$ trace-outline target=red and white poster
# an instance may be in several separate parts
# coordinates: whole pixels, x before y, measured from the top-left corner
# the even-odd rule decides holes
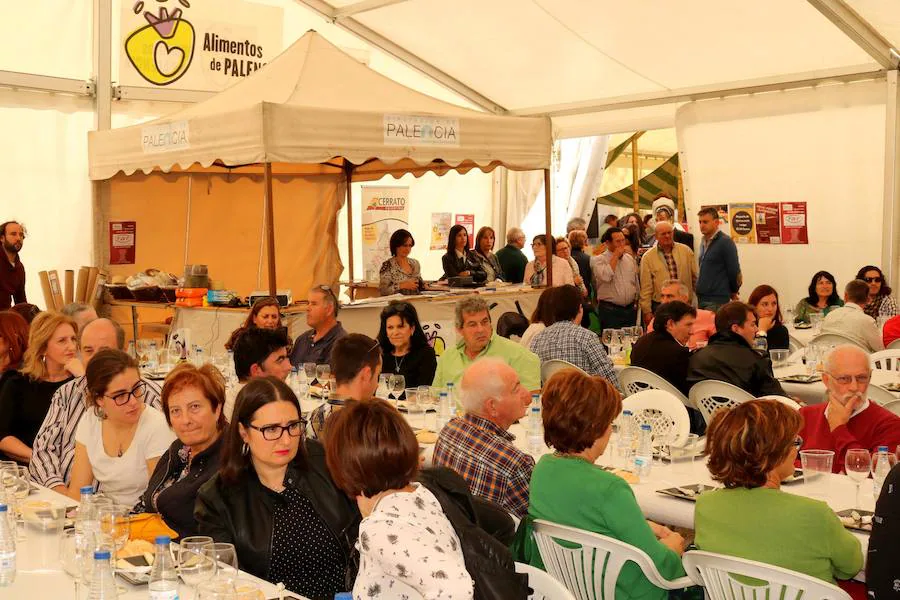
[[[109,243],[110,265],[122,265],[135,264],[136,248],[136,221],[111,221],[109,224]]]
[[[807,202],[781,202],[781,243],[786,244],[808,244]]]
[[[781,225],[779,203],[755,203],[756,236],[758,244],[781,244]]]
[[[468,233],[469,249],[474,248],[474,239],[475,235],[474,224],[474,214],[456,214],[454,223],[464,226]]]

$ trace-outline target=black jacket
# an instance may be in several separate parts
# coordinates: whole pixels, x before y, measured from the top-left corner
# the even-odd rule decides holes
[[[694,236],[691,234],[676,228],[674,231],[674,241],[688,246],[694,252]]]
[[[276,503],[281,501],[279,495],[261,484],[254,470],[249,469],[236,485],[227,485],[216,475],[200,489],[194,512],[200,535],[210,535],[215,541],[235,544],[241,569],[263,579],[267,577],[270,568],[273,533],[273,516]],[[302,471],[295,462],[288,467],[285,484],[298,490],[310,500],[314,508],[343,548],[345,560],[349,559],[351,545],[358,535],[360,516],[357,506],[333,483],[326,466],[323,447],[316,441],[305,441],[308,468]],[[308,560],[311,569],[317,564],[317,560]]]
[[[165,454],[159,460],[149,480],[148,486],[135,508],[135,512],[158,512],[167,525],[176,531],[181,538],[197,535],[197,525],[194,516],[194,502],[199,489],[213,476],[218,472],[222,441],[221,435],[212,445],[192,459],[190,471],[184,479],[173,484],[161,492],[154,501],[153,495],[167,479],[176,477],[186,464],[178,454],[185,444],[176,439]]]
[[[590,256],[582,250],[572,250],[571,254],[579,268],[579,274],[582,278],[584,284],[587,288],[589,293],[589,297],[593,296],[593,278],[590,263]]]
[[[460,258],[455,252],[445,253],[442,257],[442,263],[444,271],[444,275],[442,279],[459,276],[461,272],[468,271],[475,282],[484,282],[487,274],[472,251],[466,249],[464,257]]]
[[[756,397],[768,395],[786,395],[780,384],[774,376],[770,359],[758,353],[740,336],[730,331],[717,333],[711,337],[707,346],[693,353],[690,358],[687,381],[690,386],[698,382],[711,379],[723,381],[744,389]]]
[[[898,555],[900,555],[900,465],[895,465],[884,481],[881,493],[877,500],[868,547],[865,571],[869,597],[873,600],[900,600],[900,588],[897,584],[898,574]]]
[[[655,330],[643,336],[633,345],[631,355],[631,365],[646,369],[658,375],[673,385],[687,396],[690,387],[687,382],[687,378],[690,355],[690,350],[680,344],[666,331],[659,331]]]

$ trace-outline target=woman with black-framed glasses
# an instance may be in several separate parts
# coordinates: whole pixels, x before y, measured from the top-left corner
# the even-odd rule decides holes
[[[69,484],[66,493],[74,499],[80,499],[80,489],[98,480],[101,491],[118,503],[130,507],[134,505],[145,489],[159,459],[167,450],[175,437],[161,412],[146,405],[143,400],[147,384],[141,379],[135,359],[126,353],[116,349],[103,349],[93,356],[86,368],[86,399],[89,409],[78,424],[75,435],[75,455]]]
[[[415,308],[411,303],[393,301],[384,308],[380,316],[380,329],[377,337],[382,353],[382,373],[403,374],[407,387],[417,387],[421,385],[432,385],[437,363],[435,351],[429,344],[422,328]]]
[[[866,314],[876,319],[880,317],[891,317],[898,314],[898,307],[892,295],[892,291],[881,269],[872,265],[866,265],[858,271],[856,278],[865,282],[869,288],[868,302],[863,308]]]
[[[349,539],[355,539],[359,515],[358,509],[334,484],[326,468],[322,446],[317,442],[303,439],[305,424],[297,398],[284,382],[274,377],[251,379],[239,394],[231,422],[224,436],[220,471],[200,489],[195,508],[199,534],[212,536],[215,541],[235,544],[241,569],[272,582],[282,582],[292,591],[309,598],[331,598],[346,587],[344,577],[350,554]]]

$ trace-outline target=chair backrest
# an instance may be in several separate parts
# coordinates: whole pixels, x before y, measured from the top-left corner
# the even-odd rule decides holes
[[[789,352],[792,354],[798,350],[802,349],[806,346],[802,342],[792,335],[789,335]]]
[[[827,347],[830,346],[838,346],[848,344],[857,346],[862,348],[868,352],[870,350],[863,346],[857,341],[843,335],[834,333],[824,333],[816,336],[810,341],[810,345],[814,344]]]
[[[716,380],[706,380],[694,384],[690,391],[690,399],[702,414],[708,425],[714,412],[720,408],[729,408],[755,398],[750,393],[729,383]]]
[[[658,389],[668,392],[680,400],[687,406],[694,406],[689,404],[690,400],[672,384],[660,376],[653,372],[643,368],[634,366],[628,366],[621,370],[618,374],[619,381],[625,393],[626,397],[648,389]]]
[[[900,349],[900,339],[896,339],[886,346],[888,350]]]
[[[542,363],[541,368],[541,380],[544,384],[552,375],[558,371],[566,369],[575,369],[584,373],[582,369],[575,365],[564,360],[558,359],[551,359]]]
[[[900,371],[900,349],[887,349],[882,351],[876,352],[870,355],[870,365],[874,370]]]
[[[683,555],[683,565],[690,579],[705,588],[706,597],[711,600],[765,600],[772,598],[787,600],[813,599],[822,600],[851,600],[850,596],[840,588],[817,578],[769,564],[701,551],[689,551]],[[739,575],[760,579],[769,583],[762,585],[754,585],[737,581],[733,575]]]
[[[662,577],[648,555],[640,549],[610,537],[542,520],[534,520],[534,537],[547,572],[566,587],[579,600],[614,600],[616,583],[622,568],[626,562],[634,562],[640,567],[645,577],[654,585],[662,589],[681,589],[691,584],[686,576],[670,582]]]
[[[527,564],[516,562],[515,567],[517,573],[527,574],[528,578],[528,584],[532,591],[529,600],[575,600],[574,596],[570,593],[562,583],[554,578],[546,572]]]
[[[870,383],[867,390],[867,397],[871,400],[882,406],[884,406],[897,400],[898,398],[885,388],[875,384]]]
[[[884,408],[896,415],[900,416],[900,399],[896,399],[883,405]]]
[[[684,444],[690,431],[690,418],[683,402],[665,390],[653,389],[648,389],[627,397],[623,400],[622,408],[632,411],[636,428],[644,424],[650,424],[655,436],[669,432],[673,433],[672,443],[678,447]]]
[[[768,395],[757,398],[762,399],[775,400],[793,409],[799,411],[801,406],[797,402],[790,398],[784,396],[776,395]]]

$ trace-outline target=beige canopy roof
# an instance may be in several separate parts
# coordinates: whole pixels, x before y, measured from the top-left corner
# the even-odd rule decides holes
[[[342,157],[354,165],[354,180],[394,172],[481,168],[486,171],[500,165],[516,170],[544,169],[550,167],[551,131],[549,118],[499,116],[466,109],[425,95],[392,81],[354,59],[311,30],[269,64],[214,97],[163,118],[130,127],[89,133],[89,173],[92,180],[108,179],[119,173],[184,170],[196,164],[233,166],[264,163],[316,164]],[[418,122],[457,128],[454,144],[432,143],[404,144],[406,140],[386,134],[389,122],[395,124],[392,132]],[[186,134],[179,143],[165,149],[146,144],[146,136],[156,136],[170,128]]]

